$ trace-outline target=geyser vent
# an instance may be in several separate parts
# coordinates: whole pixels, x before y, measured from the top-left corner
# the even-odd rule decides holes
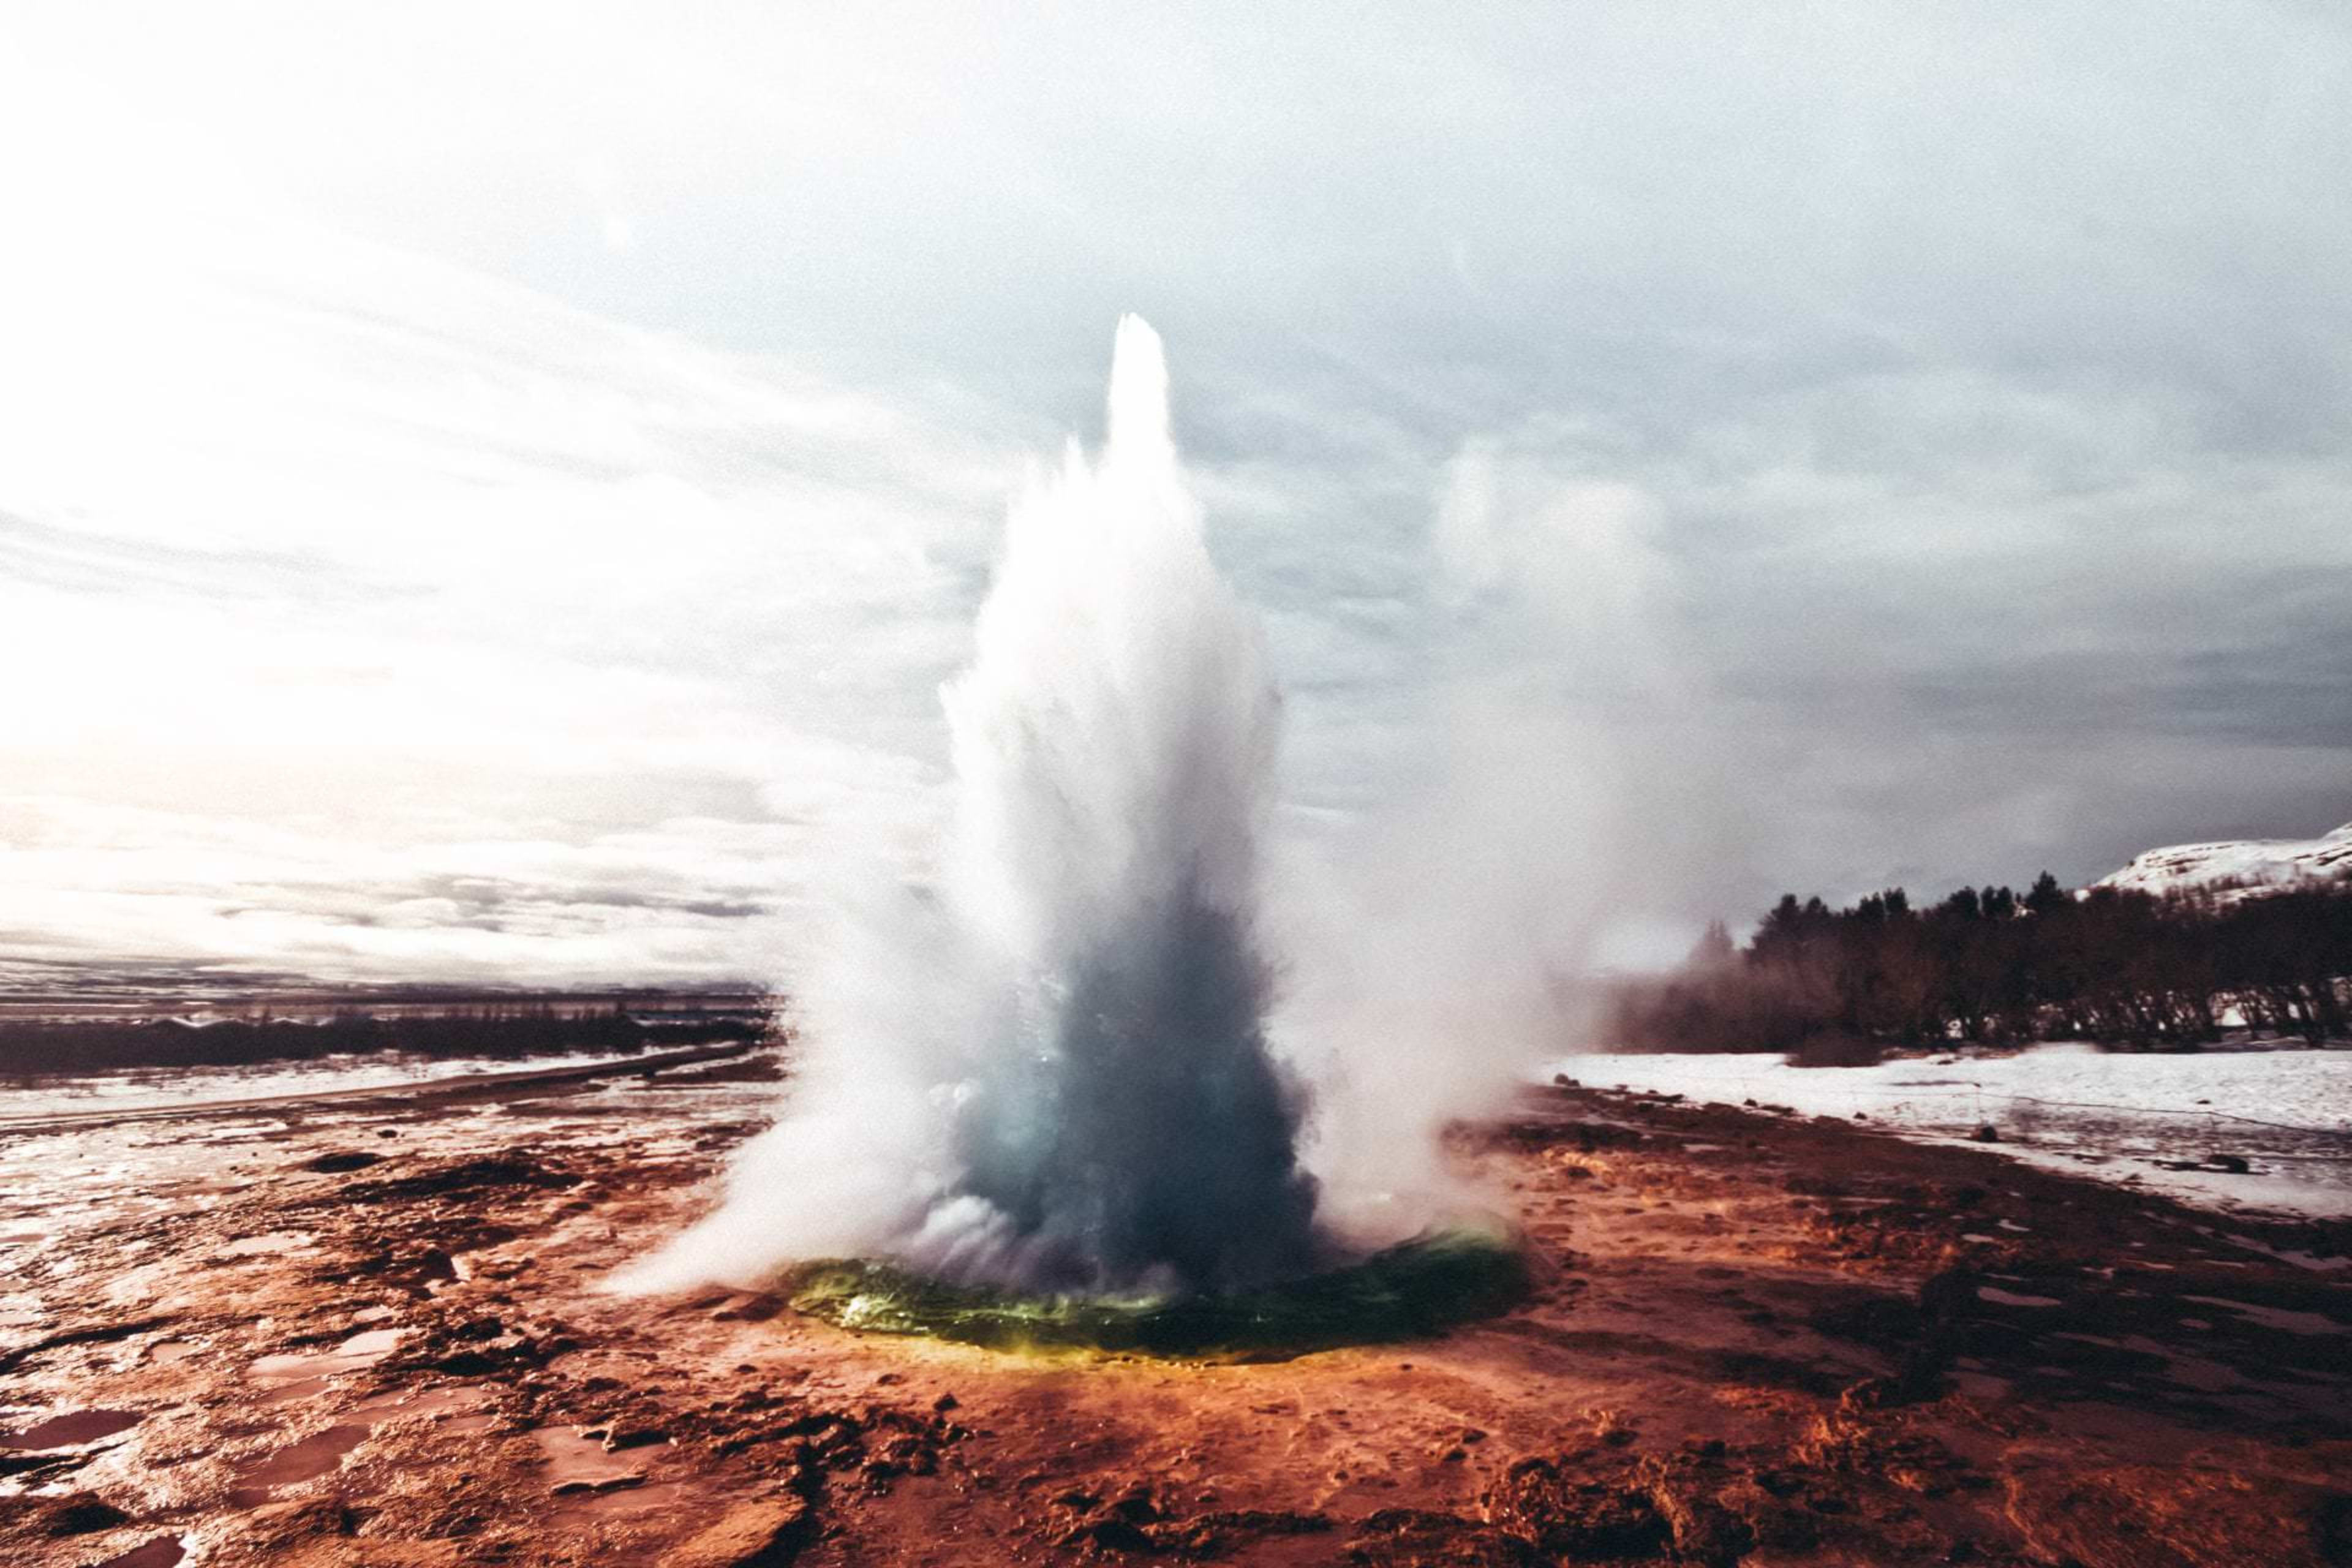
[[[1089,1351],[1227,1362],[1276,1359],[1349,1345],[1419,1338],[1508,1309],[1527,1295],[1528,1266],[1516,1237],[1504,1228],[1463,1226],[1427,1234],[1339,1268],[1246,1290],[1144,1298],[1023,1293],[999,1288],[943,1282],[882,1260],[826,1260],[799,1266],[780,1285],[794,1310],[851,1331],[931,1337],[1004,1351]]]

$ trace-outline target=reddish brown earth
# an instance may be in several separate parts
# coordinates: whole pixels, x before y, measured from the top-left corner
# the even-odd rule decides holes
[[[1006,1353],[851,1335],[743,1294],[628,1300],[598,1285],[705,1206],[725,1152],[757,1126],[769,1090],[724,1063],[624,1085],[525,1085],[491,1099],[419,1100],[0,1136],[0,1563],[677,1565],[1030,1563],[1981,1564],[2264,1568],[2352,1563],[2352,1289],[2346,1227],[2216,1217],[1967,1149],[1916,1147],[1849,1125],[1578,1091],[1549,1092],[1462,1148],[1522,1215],[1540,1284],[1517,1310],[1438,1338],[1235,1366]]]

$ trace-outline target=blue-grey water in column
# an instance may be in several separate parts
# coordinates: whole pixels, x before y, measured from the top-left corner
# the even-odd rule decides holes
[[[980,620],[976,664],[948,696],[958,769],[960,861],[950,903],[1006,990],[999,1040],[980,1057],[953,1117],[961,1167],[944,1199],[980,1199],[979,1219],[1026,1283],[1054,1288],[1223,1287],[1256,1283],[1313,1264],[1315,1188],[1295,1156],[1302,1106],[1270,1058],[1263,1029],[1271,975],[1255,946],[1255,842],[1269,797],[1277,706],[1256,627],[1213,570],[1171,435],[1166,372],[1158,338],[1133,318],[1122,322],[1114,358],[1108,445],[1092,466],[1075,454],[1062,475],[1015,510],[999,576]]]
[[[1317,1226],[1318,1188],[1297,1158],[1305,1102],[1269,1054],[1264,1026],[1273,972],[1259,946],[1259,844],[1270,809],[1280,711],[1258,626],[1216,570],[1171,436],[1167,371],[1157,335],[1129,317],[1115,343],[1106,444],[1034,477],[1009,510],[1003,552],[976,622],[972,662],[942,693],[952,767],[952,819],[938,857],[909,887],[903,870],[876,879],[793,974],[800,1040],[782,1118],[739,1157],[721,1207],[631,1279],[641,1287],[763,1277],[797,1261],[865,1257],[959,1285],[1145,1296],[1241,1288],[1309,1271],[1327,1260]]]

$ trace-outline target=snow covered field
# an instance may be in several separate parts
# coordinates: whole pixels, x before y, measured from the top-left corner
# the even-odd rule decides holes
[[[1911,1056],[1861,1068],[1794,1068],[1778,1055],[1591,1054],[1563,1058],[1544,1068],[1591,1087],[1678,1093],[1698,1101],[1755,1102],[1816,1115],[1863,1116],[1908,1136],[1959,1141],[1988,1122],[2000,1132],[1997,1151],[2034,1163],[2092,1173],[2205,1204],[2339,1216],[2352,1212],[2352,1051],[2250,1048],[2178,1055],[2114,1054],[2078,1045],[2045,1045],[2011,1055]],[[2251,1170],[2170,1169],[2168,1164],[2202,1164],[2216,1153],[2242,1157]]]

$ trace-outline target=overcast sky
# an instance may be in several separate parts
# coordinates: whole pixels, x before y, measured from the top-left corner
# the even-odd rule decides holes
[[[1114,319],[1139,310],[1168,339],[1179,427],[1223,565],[1263,616],[1288,698],[1283,833],[1329,847],[1486,769],[1574,784],[1504,797],[1508,841],[1606,842],[1607,854],[1514,858],[1624,911],[1621,955],[1667,950],[1709,912],[1745,917],[1776,892],[2101,875],[2151,844],[2216,835],[2316,836],[2352,813],[2352,23],[2332,4],[1986,4],[1334,5],[15,5],[0,21],[0,957],[240,964],[343,978],[782,979],[847,858],[919,868],[943,784],[936,686],[962,661],[1008,496],[1070,434],[1094,442]]]

